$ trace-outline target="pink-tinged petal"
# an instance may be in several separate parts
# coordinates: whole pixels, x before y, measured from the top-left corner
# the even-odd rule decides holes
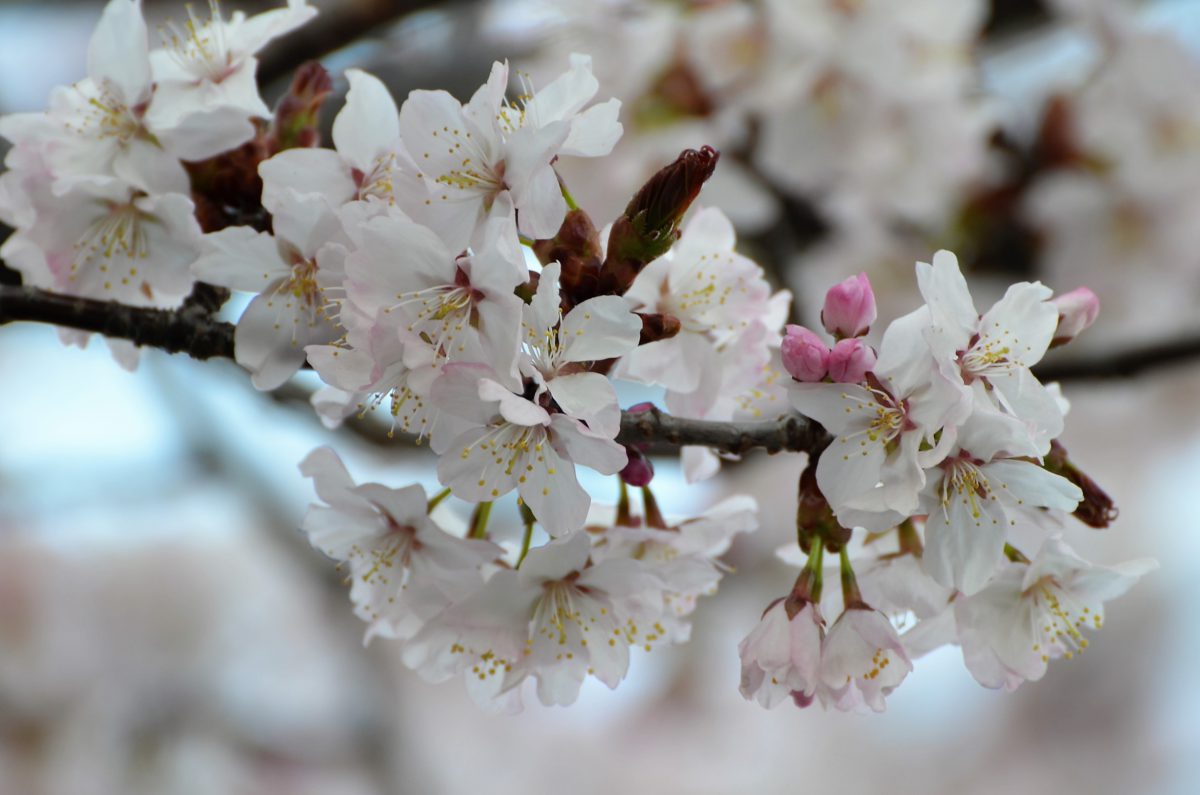
[[[332,128],[332,138],[339,154],[365,174],[373,168],[378,158],[386,156],[399,141],[400,133],[398,110],[390,93],[379,79],[359,69],[347,69],[345,74],[350,86],[344,106],[335,119]]]
[[[252,373],[252,382],[257,389],[266,391],[279,387],[298,371],[305,359],[304,345],[308,342],[304,333],[308,321],[301,315],[299,305],[295,303],[283,304],[276,301],[268,291],[255,297],[244,312],[235,329],[235,361]]]
[[[181,116],[163,117],[156,112],[156,105],[152,105],[146,117],[147,123],[168,152],[184,161],[195,161],[204,160],[237,148],[251,140],[255,134],[255,128],[243,110],[232,107],[205,107]]]
[[[89,43],[88,52],[88,73],[99,84],[107,83],[119,92],[119,99],[131,108],[144,100],[152,87],[148,53],[148,33],[139,2],[132,0],[110,0],[106,6]]]
[[[318,148],[293,148],[279,153],[260,164],[258,170],[263,182],[262,205],[272,211],[284,206],[293,194],[316,194],[322,196],[333,206],[339,206],[352,199],[356,193],[356,187],[349,168],[341,156],[331,150]]]
[[[938,334],[944,335],[950,350],[963,350],[978,326],[979,318],[966,283],[954,254],[944,249],[934,254],[932,265],[918,262],[916,271],[919,288],[929,308],[931,321]]]
[[[545,409],[529,400],[514,394],[502,385],[488,378],[480,378],[477,388],[480,401],[498,401],[498,412],[509,423],[522,426],[543,426],[550,424],[550,416]]]
[[[1036,681],[1044,675],[1047,663],[1039,646],[1034,616],[1030,601],[1022,597],[1020,583],[1021,567],[1011,563],[987,588],[972,596],[956,600],[956,619],[965,662],[972,674],[983,686],[1013,690],[1023,681]]]
[[[586,533],[577,533],[531,550],[517,573],[519,579],[526,587],[540,588],[544,582],[564,579],[573,572],[584,571],[592,548]]]
[[[497,455],[482,443],[495,437],[494,430],[484,427],[477,427],[455,437],[439,460],[437,469],[439,481],[445,486],[450,487],[455,496],[470,502],[490,501],[511,491],[517,484],[517,480],[521,475],[515,468],[506,466],[506,459],[496,462]]]
[[[1010,521],[995,497],[963,494],[950,491],[948,505],[938,504],[931,509],[925,528],[926,546],[922,560],[926,573],[943,586],[954,588],[968,595],[978,592],[993,575],[1003,559],[1003,549]]]
[[[620,427],[620,411],[616,393],[611,381],[600,373],[582,372],[557,377],[550,380],[547,385],[552,396],[564,413],[575,419],[585,422],[592,431],[607,438],[615,438]]]
[[[681,448],[681,462],[686,480],[689,484],[704,481],[716,475],[720,470],[720,458],[709,448],[700,446],[688,445]]]
[[[302,475],[313,480],[314,488],[319,498],[329,505],[335,506],[352,505],[358,502],[349,492],[356,485],[340,457],[331,447],[323,446],[314,450],[300,463],[299,467]]]
[[[359,392],[371,385],[374,362],[370,355],[363,351],[329,345],[313,345],[306,348],[306,354],[308,361],[324,382],[347,392]]]
[[[1100,301],[1094,292],[1084,286],[1055,297],[1052,302],[1059,313],[1053,342],[1057,345],[1069,342],[1094,323],[1100,311]]]
[[[556,537],[574,532],[583,527],[591,501],[587,492],[579,485],[572,461],[562,457],[547,443],[533,461],[526,457],[530,468],[521,477],[517,488],[523,500],[549,534]]]
[[[560,454],[567,456],[571,460],[588,467],[604,475],[614,475],[627,465],[628,456],[624,447],[614,441],[584,427],[577,421],[560,414],[551,416],[551,441]]]
[[[279,279],[288,277],[291,272],[290,266],[281,259],[275,239],[268,233],[255,231],[249,227],[233,226],[220,231],[206,235],[203,239],[204,254],[191,265],[192,273],[200,280],[217,285],[249,292],[260,292]]]
[[[481,399],[479,395],[479,386],[481,379],[492,379],[495,375],[492,369],[486,365],[469,363],[452,363],[444,366],[429,390],[430,400],[443,412],[480,425],[490,423],[497,415],[497,409],[493,402]]]
[[[791,376],[798,381],[808,383],[821,381],[828,373],[831,353],[829,347],[812,331],[804,327],[796,325],[788,325],[780,346],[781,360],[784,367]]]
[[[614,98],[605,102],[597,104],[587,109],[571,120],[571,129],[560,150],[562,156],[596,157],[609,155],[623,134],[623,125],[618,121],[621,108],[621,101]]]
[[[560,331],[563,361],[578,362],[596,361],[623,356],[638,346],[642,325],[641,319],[630,311],[628,301],[620,296],[600,296],[580,303],[563,318]]]
[[[540,347],[545,334],[559,324],[561,317],[559,284],[561,269],[561,265],[555,261],[545,266],[540,276],[537,289],[529,304],[524,324],[527,328],[531,343]]]

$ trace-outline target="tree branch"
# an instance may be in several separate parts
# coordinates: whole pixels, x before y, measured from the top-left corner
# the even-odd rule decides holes
[[[197,359],[234,357],[234,325],[212,317],[204,286],[177,311],[137,307],[58,294],[34,288],[0,285],[0,326],[14,321],[29,321],[53,324],[128,340],[140,345],[188,355]],[[750,450],[819,452],[828,442],[828,436],[821,427],[796,414],[761,422],[719,422],[685,419],[652,410],[634,413],[624,412],[617,441],[625,444],[675,447],[689,445],[704,446],[732,454],[741,454]],[[1200,359],[1200,338],[1192,337],[1101,357],[1092,357],[1037,367],[1034,372],[1042,381],[1128,378],[1154,368]]]
[[[356,2],[342,3],[330,9],[324,9],[316,20],[288,35],[267,49],[260,60],[257,75],[259,85],[264,86],[289,77],[296,68],[308,60],[318,59],[370,36],[374,32],[411,13],[437,4],[436,0],[360,0]]]

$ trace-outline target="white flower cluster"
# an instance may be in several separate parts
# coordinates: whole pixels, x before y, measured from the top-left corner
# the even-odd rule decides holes
[[[566,73],[510,101],[508,66],[500,62],[465,104],[443,91],[413,91],[399,107],[378,78],[350,69],[347,99],[332,125],[333,149],[262,143],[267,112],[253,83],[257,48],[313,16],[302,1],[253,17],[192,19],[152,51],[137,0],[110,0],[90,45],[88,79],[54,94],[49,112],[0,119],[0,132],[15,143],[0,181],[0,217],[18,230],[0,253],[34,286],[142,306],[175,306],[197,280],[254,294],[235,328],[235,355],[260,389],[275,389],[308,363],[325,383],[313,405],[329,426],[370,407],[386,407],[394,425],[432,447],[444,494],[355,483],[335,453],[319,448],[301,464],[321,499],[304,522],[313,544],[345,566],[352,602],[373,635],[398,640],[405,663],[433,681],[462,676],[481,702],[503,711],[520,707],[520,684],[531,677],[544,704],[571,704],[589,673],[612,688],[627,674],[630,648],[685,641],[697,597],[713,592],[724,571],[716,561],[736,534],[757,526],[755,501],[733,497],[695,520],[664,520],[647,485],[653,473],[640,450],[623,447],[616,378],[659,387],[676,417],[732,422],[781,417],[797,409],[833,435],[802,498],[801,538],[812,551],[794,593],[772,606],[742,646],[744,694],[770,707],[783,700],[878,709],[911,668],[911,656],[944,642],[961,642],[971,671],[987,686],[1011,685],[1041,676],[1047,660],[1084,646],[1080,627],[1098,625],[1101,603],[1129,586],[1145,565],[1103,570],[1076,558],[1054,534],[1060,520],[1085,498],[1079,486],[1048,467],[1067,404],[1029,370],[1053,343],[1067,342],[1095,319],[1097,303],[1085,289],[1057,299],[1040,283],[1019,283],[981,316],[950,253],[916,266],[925,305],[889,325],[877,350],[864,342],[877,310],[865,275],[831,289],[822,319],[835,344],[785,321],[792,296],[771,290],[759,265],[736,252],[732,223],[710,207],[680,221],[717,161],[714,150],[689,151],[657,174],[609,228],[599,233],[565,187],[560,165],[609,155],[622,135],[619,101],[593,102],[599,88],[588,56],[572,55]],[[249,184],[261,180],[261,219],[254,228],[228,217],[203,234],[190,193],[203,194],[187,164],[228,152],[255,139]],[[843,140],[812,92],[842,109],[839,91],[881,93],[899,73],[841,51],[837,75],[824,59],[793,93],[808,137]],[[851,26],[863,49],[903,62],[945,53],[906,40],[897,48],[871,23],[890,3],[814,3],[833,27]],[[521,548],[508,551],[488,539],[492,502],[516,491],[524,523]],[[820,606],[824,549],[840,552],[845,610],[827,631]],[[853,532],[897,533],[901,552],[860,563],[860,587],[846,550]],[[603,519],[575,474],[578,465],[621,478],[622,502]],[[690,480],[713,474],[717,455],[702,447],[682,451]],[[449,495],[477,505],[468,528],[450,528],[441,501]],[[765,4],[779,20],[764,36],[798,35],[786,3]],[[958,82],[935,71],[921,84],[931,96]],[[902,639],[883,611],[920,619]],[[625,486],[643,486],[643,516],[632,514]],[[1032,564],[1017,548],[1042,545]],[[531,549],[536,523],[549,540]]]
[[[547,39],[544,58],[554,64],[564,48],[586,43],[597,52],[596,70],[606,90],[623,99],[627,133],[614,160],[602,169],[585,164],[568,166],[568,175],[590,202],[618,204],[673,148],[704,143],[735,150],[757,140],[752,164],[726,163],[712,186],[741,229],[762,228],[779,209],[761,175],[793,195],[814,202],[835,225],[884,227],[897,222],[939,229],[964,187],[984,170],[991,112],[981,98],[971,47],[983,24],[987,4],[978,0],[919,0],[902,4],[880,0],[687,0],[576,0],[552,5],[559,24]]]
[[[320,447],[301,464],[325,504],[313,506],[303,524],[314,545],[343,564],[357,614],[369,624],[366,635],[400,639],[405,663],[433,682],[460,677],[482,707],[508,713],[521,709],[521,682],[535,678],[539,700],[546,704],[570,704],[577,698],[582,682],[589,674],[614,689],[627,673],[631,646],[650,651],[660,644],[686,642],[690,629],[687,619],[699,596],[714,592],[723,572],[714,559],[727,549],[734,534],[756,529],[756,504],[748,497],[730,498],[697,518],[667,525],[654,511],[641,518],[625,512],[534,549],[525,545],[515,561],[497,544],[445,531],[420,486],[392,489],[373,483],[356,485],[333,450]]]
[[[289,0],[288,6],[248,18],[238,12],[226,21],[213,0],[209,20],[190,14],[186,25],[167,27],[160,47],[152,48],[139,0],[111,0],[105,9],[88,48],[88,77],[71,86],[55,88],[47,112],[9,115],[0,120],[0,135],[13,143],[0,184],[0,219],[16,230],[0,252],[10,266],[22,272],[25,284],[74,295],[110,299],[138,306],[175,307],[194,283],[189,267],[200,252],[201,229],[195,218],[187,163],[204,160],[244,144],[255,135],[254,120],[270,116],[255,84],[256,52],[273,39],[301,25],[317,12],[302,0]],[[119,361],[131,368],[137,362],[136,348],[124,342],[109,341]],[[63,330],[63,341],[86,345],[88,334]]]
[[[790,325],[783,347],[784,363],[795,379],[788,389],[795,408],[821,423],[834,438],[816,461],[815,481],[838,525],[876,536],[895,530],[900,549],[858,562],[856,579],[842,538],[818,537],[795,593],[768,609],[760,625],[742,644],[743,694],[771,707],[790,694],[802,706],[816,697],[843,710],[863,705],[882,711],[885,697],[911,670],[910,658],[947,643],[961,643],[968,668],[984,686],[1010,688],[1043,675],[1048,659],[1071,655],[1088,644],[1080,630],[1100,628],[1103,601],[1124,593],[1153,563],[1139,560],[1110,570],[1079,559],[1060,539],[1061,521],[1085,499],[1079,485],[1047,468],[1053,440],[1062,432],[1066,404],[1055,385],[1043,386],[1030,370],[1054,341],[1066,342],[1095,318],[1095,303],[1072,293],[1052,302],[1050,290],[1039,283],[1018,283],[982,315],[977,311],[954,254],[940,250],[930,263],[916,263],[916,277],[926,304],[888,325],[877,353],[861,340],[875,318],[875,304],[865,277],[853,277],[829,292],[822,317],[827,330],[840,340],[830,350],[813,331]],[[841,546],[844,613],[826,633],[820,611],[822,543]],[[917,621],[901,638],[883,613]],[[1039,548],[1032,563],[1018,548]],[[923,528],[923,545],[914,520]]]

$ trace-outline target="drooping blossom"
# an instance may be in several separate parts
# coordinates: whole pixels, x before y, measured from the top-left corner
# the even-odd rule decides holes
[[[333,449],[321,447],[309,454],[301,464],[301,472],[312,479],[318,495],[325,504],[311,506],[302,526],[314,546],[346,566],[345,572],[356,614],[369,624],[365,640],[376,636],[405,639],[414,635],[429,620],[452,603],[458,602],[483,585],[482,566],[502,556],[503,549],[487,541],[455,537],[442,529],[428,515],[426,494],[418,484],[395,490],[376,483],[356,484]]]

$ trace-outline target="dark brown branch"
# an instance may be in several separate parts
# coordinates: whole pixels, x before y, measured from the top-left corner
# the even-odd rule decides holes
[[[67,296],[29,287],[0,286],[0,325],[15,321],[31,321],[53,324],[127,340],[139,345],[161,349],[171,353],[184,353],[196,359],[206,359],[215,357],[232,358],[234,351],[234,326],[214,319],[202,302],[189,304],[178,310],[170,310],[134,307],[111,302]]]
[[[317,59],[350,45],[397,21],[405,15],[437,4],[435,0],[358,0],[354,2],[342,3],[330,9],[323,9],[317,18],[269,47],[260,60],[257,76],[260,87],[289,77],[296,68],[308,60]]]
[[[0,285],[0,326],[17,320],[48,323],[129,340],[136,344],[202,359],[234,356],[234,325],[211,317],[212,301],[190,300],[177,310],[139,308],[115,303],[61,295],[34,288]],[[653,410],[623,414],[618,441],[631,445],[670,446],[699,445],[738,455],[753,449],[817,452],[824,447],[828,438],[821,427],[795,414],[772,421],[731,423],[683,419]],[[1135,376],[1150,369],[1200,359],[1200,338],[1193,337],[1104,356],[1042,365],[1034,370],[1043,381],[1089,380]]]

